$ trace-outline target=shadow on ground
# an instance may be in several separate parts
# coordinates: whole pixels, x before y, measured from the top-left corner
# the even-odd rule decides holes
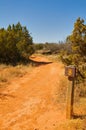
[[[49,64],[53,63],[51,62],[40,61],[36,61],[29,59],[30,62],[32,66],[39,66]]]
[[[86,119],[86,115],[73,115],[73,119],[77,119],[78,118],[82,119]]]

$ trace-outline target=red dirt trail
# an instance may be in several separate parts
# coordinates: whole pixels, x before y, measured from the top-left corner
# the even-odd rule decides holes
[[[62,79],[64,79],[64,68],[62,64],[63,63],[49,63],[49,59],[48,61],[45,57],[41,57],[40,56],[36,57],[32,57],[33,61],[42,62],[30,72],[29,72],[24,76],[20,78],[13,81],[12,82],[2,93],[3,93],[4,97],[3,99],[0,99],[0,130],[54,130],[58,124],[66,119],[65,116],[65,107],[64,103],[62,104],[57,101],[57,94],[59,93],[59,89],[61,84]]]

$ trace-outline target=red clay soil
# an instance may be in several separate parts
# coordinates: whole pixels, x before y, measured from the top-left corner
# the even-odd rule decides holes
[[[64,78],[64,69],[62,64],[60,63],[49,63],[49,59],[48,61],[45,57],[32,57],[32,58],[34,61],[41,62],[41,65],[39,62],[39,66],[35,67],[31,72],[29,72],[24,76],[20,78],[13,81],[12,82],[2,93],[3,94],[3,98],[0,99],[0,130],[54,130],[58,124],[66,119],[65,114],[65,107],[64,103],[62,104],[57,101],[57,95],[59,92],[59,90],[62,78]]]

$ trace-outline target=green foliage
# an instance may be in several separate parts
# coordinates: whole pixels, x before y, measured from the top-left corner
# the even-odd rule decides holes
[[[74,28],[71,35],[68,36],[66,40],[66,47],[69,43],[70,47],[69,45],[69,51],[67,47],[66,49],[66,52],[67,56],[66,54],[67,59],[71,60],[70,61],[70,64],[73,64],[77,66],[81,65],[82,63],[86,61],[86,25],[84,24],[84,20],[79,18],[78,18],[74,24]],[[65,53],[64,51],[64,53],[63,56]]]
[[[66,49],[62,50],[60,54],[60,56],[63,62],[67,65],[72,65],[76,66],[77,70],[77,78],[76,78],[78,82],[79,83],[83,81],[86,77],[86,69],[83,70],[83,66],[86,62],[86,25],[84,24],[84,20],[79,18],[75,21],[74,26],[74,28],[72,32],[72,34],[67,37],[65,47],[66,45]]]
[[[82,61],[86,60],[86,25],[84,24],[84,20],[79,18],[78,18],[74,24],[74,28],[72,34],[71,35],[67,37],[67,42],[71,44],[72,49],[72,53],[74,54],[78,54],[82,57],[84,57],[82,58],[84,59],[80,58],[79,63],[81,59],[81,61]]]
[[[34,47],[35,51],[40,50],[42,50],[44,48],[44,44],[40,43],[36,44],[34,44]]]
[[[12,27],[10,24],[7,29],[0,29],[0,61],[1,63],[5,63],[10,64],[8,63],[14,64],[19,63],[17,62],[23,61],[23,62],[27,60],[28,56],[29,56],[34,52],[33,45],[32,37],[30,35],[26,27],[20,26],[22,25],[18,22],[15,26],[13,23]]]

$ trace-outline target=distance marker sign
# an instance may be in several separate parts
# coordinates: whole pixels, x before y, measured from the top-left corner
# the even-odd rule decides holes
[[[75,66],[66,66],[65,69],[65,74],[66,76],[74,78],[76,75],[76,70]]]

